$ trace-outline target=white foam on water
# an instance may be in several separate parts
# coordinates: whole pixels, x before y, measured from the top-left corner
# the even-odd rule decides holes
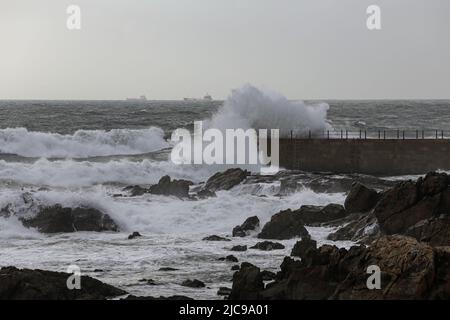
[[[0,130],[0,153],[14,154],[26,157],[67,158],[84,158],[98,156],[143,154],[163,149],[169,147],[169,143],[164,140],[164,133],[162,129],[155,127],[151,127],[147,129],[114,129],[109,131],[99,130],[78,130],[72,135],[64,135],[56,133],[46,132],[37,132],[29,131],[25,128],[9,128]]]

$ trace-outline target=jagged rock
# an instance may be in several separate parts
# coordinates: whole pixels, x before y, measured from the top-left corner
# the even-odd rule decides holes
[[[270,281],[275,279],[276,278],[276,274],[270,271],[265,270],[261,272],[261,274],[263,281]]]
[[[294,246],[291,252],[291,256],[295,256],[304,259],[307,257],[309,251],[318,249],[317,248],[317,242],[309,237],[305,237],[305,238],[297,242]]]
[[[380,228],[377,220],[374,214],[372,213],[361,213],[353,214],[347,217],[349,221],[343,222],[344,226],[339,228],[338,230],[328,235],[327,238],[328,240],[339,241],[351,241],[361,243],[368,244],[381,236]]]
[[[229,296],[231,293],[231,289],[226,287],[220,287],[217,293],[217,295],[222,296]]]
[[[240,252],[247,251],[247,246],[245,245],[236,245],[238,246],[233,246],[231,249],[231,251],[236,251]]]
[[[425,242],[433,246],[450,246],[450,216],[446,215],[440,215],[442,216],[432,218],[427,220],[423,220],[419,222],[415,225],[409,228],[405,233],[405,235],[413,237],[421,242]]]
[[[128,186],[123,189],[123,191],[125,191],[129,192],[130,196],[134,197],[135,196],[141,196],[149,192],[149,189],[144,188],[138,185],[133,185],[135,186]],[[121,195],[116,195],[119,196],[123,196]]]
[[[283,244],[275,242],[267,241],[262,241],[264,242],[259,242],[255,245],[249,248],[254,249],[256,249],[266,251],[277,250],[284,249],[285,247]]]
[[[232,236],[235,237],[243,237],[247,236],[249,232],[255,230],[259,228],[260,222],[259,218],[257,216],[253,216],[248,218],[247,218],[242,225],[234,227],[232,232]]]
[[[153,185],[149,188],[149,192],[153,194],[160,195],[171,196],[175,196],[181,198],[185,198],[189,197],[189,187],[193,184],[191,181],[183,180],[172,180],[172,182],[170,177],[166,175],[159,180],[158,184]]]
[[[179,269],[168,267],[162,267],[157,270],[159,271],[178,271]]]
[[[232,168],[234,169],[229,169],[223,172],[219,172],[210,177],[207,181],[204,188],[206,190],[213,191],[224,190],[228,190],[237,185],[241,183],[250,174],[248,171],[237,168]]]
[[[233,277],[233,281],[232,290],[229,297],[230,300],[254,300],[258,299],[258,293],[264,289],[264,285],[260,269],[253,265],[248,263],[242,263],[240,270],[234,273]]]
[[[232,271],[235,271],[240,269],[240,266],[238,265],[233,265],[231,268]]]
[[[197,194],[198,198],[203,199],[211,198],[212,197],[217,197],[216,193],[212,191],[204,189],[202,190],[200,190]]]
[[[138,232],[134,232],[128,236],[128,238],[129,240],[134,239],[138,237],[139,237],[143,236]]]
[[[211,235],[211,236],[206,237],[201,240],[205,241],[231,241],[231,240],[226,238],[215,235]]]
[[[427,196],[425,195],[431,196],[444,191],[450,183],[450,177],[445,173],[430,172],[423,178],[419,178],[416,184],[419,186],[419,192],[421,196]]]
[[[67,286],[67,279],[74,274],[41,270],[19,269],[12,267],[5,267],[0,270],[0,300],[101,300],[127,294],[125,291],[104,283],[96,279],[86,276],[81,276],[80,281],[81,285],[81,289],[73,290],[69,290]]]
[[[306,225],[316,225],[333,221],[333,220],[342,219],[348,214],[342,205],[336,204],[330,204],[324,207],[318,206],[311,206],[309,205],[303,206],[298,210],[295,211],[299,216],[302,222]]]
[[[228,255],[228,256],[217,259],[220,261],[234,262],[238,262],[238,260],[235,256],[231,255]]]
[[[192,280],[188,279],[189,280],[185,280],[181,285],[186,287],[197,288],[201,288],[205,287],[205,284],[201,281],[196,279]]]
[[[310,235],[304,226],[301,217],[301,215],[297,212],[289,210],[285,210],[273,215],[270,221],[264,225],[262,231],[258,234],[258,238],[265,239],[271,239],[284,240],[293,238],[298,237],[306,237]]]
[[[316,300],[331,299],[358,300],[377,299],[394,300],[415,299],[448,299],[450,295],[450,247],[444,247],[434,248],[424,243],[420,243],[413,238],[397,235],[392,236],[384,236],[372,243],[371,247],[355,246],[348,250],[329,245],[325,245],[317,249],[312,249],[305,252],[306,258],[299,261],[286,257],[280,267],[281,271],[277,275],[276,280],[264,289],[256,279],[262,275],[256,267],[252,268],[252,277],[248,277],[248,272],[237,272],[233,282],[232,296],[236,299],[244,299],[248,298],[259,299],[311,299]],[[379,266],[381,273],[381,290],[371,290],[367,287],[368,273],[368,266]]]
[[[280,181],[280,186],[279,195],[283,196],[288,195],[292,193],[296,192],[298,185],[297,181],[288,179],[284,179]]]
[[[353,183],[350,191],[346,198],[344,206],[348,213],[365,212],[370,210],[375,206],[379,199],[379,195],[377,191],[370,189],[363,185],[357,182]]]
[[[98,210],[93,208],[85,208],[81,207],[73,208],[65,208],[60,205],[56,205],[44,208],[34,216],[20,219],[24,225],[23,226],[36,228],[43,233],[68,233],[80,231],[93,231],[97,232],[108,231],[118,231],[119,228],[109,215],[105,214]]]

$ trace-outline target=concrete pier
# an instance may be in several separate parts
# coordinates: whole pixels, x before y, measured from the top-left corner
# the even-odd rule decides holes
[[[280,166],[288,169],[319,172],[350,173],[361,173],[382,176],[416,174],[421,174],[436,170],[450,170],[450,139],[347,139],[281,138],[280,143]]]

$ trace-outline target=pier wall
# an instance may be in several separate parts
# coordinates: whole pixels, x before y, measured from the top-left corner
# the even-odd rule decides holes
[[[450,170],[450,139],[363,139],[280,139],[280,166],[287,169],[320,172],[349,173],[359,173],[377,175],[394,175],[421,174],[439,169],[444,170]]]

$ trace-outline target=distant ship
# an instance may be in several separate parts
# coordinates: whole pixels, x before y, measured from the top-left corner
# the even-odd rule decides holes
[[[147,99],[145,95],[142,95],[138,98],[126,98],[126,101],[135,102],[142,102],[147,101]]]
[[[207,94],[201,99],[195,98],[184,98],[184,101],[189,102],[208,102],[213,101],[213,99],[211,95]]]

